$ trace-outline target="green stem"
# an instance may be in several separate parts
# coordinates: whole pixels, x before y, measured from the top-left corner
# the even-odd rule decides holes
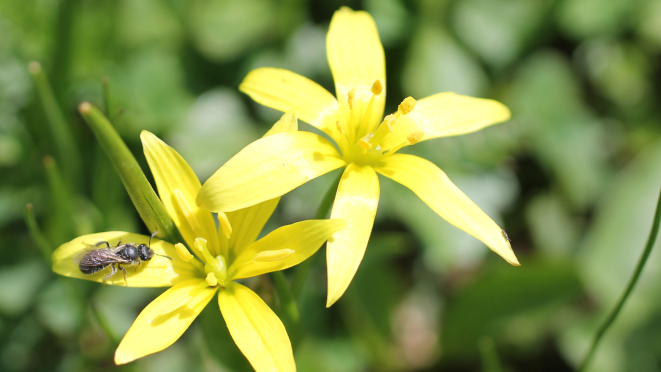
[[[59,244],[70,239],[78,233],[79,231],[74,215],[73,205],[71,194],[55,160],[50,156],[46,156],[43,160],[50,191],[50,198],[53,210],[52,217],[53,228],[51,236],[51,240]]]
[[[80,105],[79,111],[94,133],[102,147],[112,162],[115,169],[119,175],[138,213],[151,232],[158,231],[158,236],[172,243],[183,241],[171,218],[150,184],[135,158],[119,135],[105,116],[97,108],[86,102]]]
[[[114,345],[118,345],[121,340],[117,336],[113,330],[111,325],[106,316],[103,314],[95,303],[91,303],[90,307],[95,319],[103,332],[104,332],[110,341]]]
[[[324,196],[316,212],[315,219],[323,219],[327,218],[333,204],[336,194],[343,172],[340,172],[335,180],[331,185]]]
[[[40,229],[35,217],[33,208],[32,204],[27,204],[24,215],[25,221],[29,231],[30,235],[35,242],[37,246],[45,261],[49,264],[51,263],[51,257],[53,250],[48,241]]]
[[[396,362],[397,358],[393,353],[384,336],[380,333],[374,320],[357,291],[355,290],[348,290],[343,297],[345,300],[339,302],[342,318],[350,334],[368,352],[368,356],[377,371],[395,371],[399,369]]]
[[[496,348],[492,337],[484,336],[478,340],[478,348],[481,356],[482,368],[483,372],[501,372],[502,370],[501,365]]]
[[[580,372],[585,371],[594,355],[599,343],[607,330],[613,324],[634,288],[650,255],[655,243],[659,230],[661,218],[661,192],[658,200],[651,231],[645,247],[632,276],[618,303],[598,329],[592,342],[590,349],[583,362],[577,371]]]
[[[74,23],[74,8],[77,4],[78,0],[61,0],[59,3],[54,35],[54,39],[51,64],[53,75],[53,86],[58,93],[62,93],[67,80],[71,55],[72,37],[72,31]]]
[[[58,161],[63,167],[63,172],[67,181],[71,186],[75,186],[80,179],[81,167],[82,167],[80,154],[70,127],[56,99],[48,79],[41,65],[37,62],[31,62],[28,67],[29,72],[33,77],[52,135]]]
[[[272,274],[280,300],[287,316],[291,320],[292,324],[296,324],[300,322],[300,314],[289,283],[287,279],[282,271],[276,271],[271,273]]]
[[[300,264],[296,268],[295,275],[293,279],[292,288],[295,297],[299,296],[311,269],[315,257],[319,256],[317,253]],[[325,219],[328,215],[331,209],[343,172],[340,172],[336,179],[331,185],[324,196],[316,212],[315,219]]]

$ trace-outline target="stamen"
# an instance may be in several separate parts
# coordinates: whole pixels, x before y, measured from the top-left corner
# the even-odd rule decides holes
[[[215,261],[214,257],[212,256],[207,247],[207,240],[203,238],[199,237],[197,237],[194,242],[195,248],[199,250],[202,255],[204,259],[204,261],[208,264],[214,263]]]
[[[407,145],[412,145],[418,142],[423,138],[425,133],[420,131],[410,133],[407,137],[407,140],[403,142],[397,146],[391,149],[385,154],[382,156],[386,157],[391,155],[403,147]]]
[[[344,137],[346,136],[346,134],[343,127],[342,123],[338,120],[337,122],[336,120],[336,125],[339,133]]]
[[[371,133],[366,135],[358,141],[358,145],[364,150],[368,150],[372,148],[372,144],[370,143],[370,139],[374,136]]]
[[[355,88],[348,92],[348,103],[350,110],[353,110],[353,102],[355,95]]]
[[[375,95],[380,95],[383,89],[383,86],[381,80],[377,79],[373,84],[371,90],[371,92]]]
[[[218,281],[214,273],[213,272],[209,272],[207,275],[205,280],[209,287],[215,287],[218,285]]]
[[[176,243],[175,246],[176,252],[178,256],[182,261],[187,262],[188,262],[195,257],[187,250],[187,248],[181,243]]]
[[[423,138],[425,133],[420,131],[415,131],[417,132],[413,132],[408,135],[407,138],[408,145],[412,145],[418,142]]]
[[[391,114],[386,116],[378,128],[374,135],[370,141],[371,145],[379,145],[382,141],[388,134],[393,132],[393,126],[396,121],[395,115]]]
[[[402,102],[398,107],[399,112],[404,115],[405,115],[411,112],[414,108],[416,104],[416,100],[413,98],[409,96],[409,97],[405,98]]]
[[[223,212],[219,212],[217,215],[222,232],[223,230],[223,235],[228,239],[230,238],[232,231],[232,227],[228,219],[227,215]]]
[[[253,259],[254,262],[270,262],[279,261],[284,259],[290,256],[296,252],[291,249],[286,248],[284,249],[276,250],[264,251],[257,253]]]

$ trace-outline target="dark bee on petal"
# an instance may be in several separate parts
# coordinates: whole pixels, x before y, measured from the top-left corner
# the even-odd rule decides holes
[[[138,268],[142,262],[151,260],[155,253],[150,247],[151,241],[157,232],[154,232],[150,237],[148,245],[142,244],[136,245],[133,243],[121,244],[121,240],[117,242],[117,246],[112,246],[106,241],[100,242],[92,246],[95,249],[89,249],[82,252],[74,258],[74,262],[78,264],[80,271],[85,274],[94,274],[110,266],[110,272],[103,277],[103,285],[105,286],[106,281],[120,270],[123,272],[126,285],[128,287],[127,276],[125,266],[134,266]],[[159,255],[170,259],[168,256]]]

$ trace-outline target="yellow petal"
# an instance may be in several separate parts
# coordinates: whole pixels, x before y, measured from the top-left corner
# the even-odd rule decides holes
[[[280,320],[258,295],[243,285],[233,282],[225,290],[221,290],[218,297],[220,309],[233,339],[239,348],[257,372],[269,372],[276,371],[280,372],[297,371],[290,341],[283,325]]]
[[[227,254],[228,262],[232,262],[241,250],[253,243],[257,238],[262,229],[274,211],[280,199],[278,197],[250,207],[227,213],[230,222],[234,228],[234,232],[229,241]]]
[[[330,238],[333,234],[346,226],[346,222],[341,219],[332,219],[330,220],[308,220],[281,227],[277,229],[248,247],[240,253],[229,269],[229,278],[236,279],[251,277],[288,268],[300,263],[315,253],[326,240]]]
[[[337,98],[342,106],[345,122],[349,122],[349,114],[347,101],[349,92],[355,89],[353,101],[353,108],[357,113],[358,117],[362,118],[373,95],[372,87],[378,79],[381,90],[379,95],[375,97],[369,117],[361,125],[365,127],[359,132],[358,137],[368,132],[373,131],[382,118],[385,101],[385,63],[384,52],[374,20],[366,11],[355,11],[344,7],[335,12],[331,21],[327,39],[327,54],[330,67],[334,78]]]
[[[142,131],[141,138],[145,155],[155,180],[160,197],[168,212],[173,219],[175,224],[190,247],[192,247],[196,237],[202,237],[208,240],[208,246],[212,253],[219,254],[219,245],[215,222],[212,216],[208,211],[202,210],[195,205],[195,198],[201,186],[199,180],[185,160],[172,148],[153,134],[147,131]]]
[[[512,249],[501,228],[458,188],[452,183],[444,172],[431,162],[413,155],[403,154],[395,154],[385,159],[375,168],[377,172],[409,188],[417,195],[433,210],[451,224],[463,230],[481,241],[512,265],[520,265]]]
[[[331,218],[341,218],[347,221],[347,227],[335,234],[327,246],[328,286],[327,306],[330,306],[340,298],[347,289],[357,270],[363,257],[373,225],[378,204],[380,189],[377,175],[370,166],[360,167],[353,163],[347,167],[342,177],[338,189],[331,214]]]
[[[233,157],[207,180],[197,196],[197,204],[202,208],[216,212],[225,212],[238,210],[282,195],[310,180],[340,167],[346,164],[332,144],[321,136],[308,132],[298,131],[281,133],[265,137],[250,144]]]
[[[387,135],[381,146],[386,150],[396,146],[405,141],[408,134],[418,131],[425,133],[423,140],[440,137],[458,135],[473,132],[494,124],[508,120],[511,115],[509,109],[498,101],[464,96],[449,92],[436,94],[417,101],[413,110],[408,114],[400,116],[393,128],[394,132]]]
[[[281,118],[274,124],[270,130],[265,133],[263,137],[264,137],[283,132],[298,131],[298,124],[297,115],[295,111],[289,111],[281,116]]]
[[[201,283],[205,280],[193,279],[187,281],[180,283],[169,289],[149,304],[139,315],[120,343],[115,354],[115,363],[119,365],[128,363],[144,356],[158,352],[170,346],[180,337],[209,302],[218,289],[206,287],[202,289],[194,290]],[[171,306],[175,310],[168,311]]]
[[[172,260],[156,255],[151,260],[142,262],[139,268],[131,267],[126,267],[128,286],[133,287],[158,287],[169,286],[200,275],[194,266],[179,259],[174,246],[167,242],[154,238],[151,242],[151,247],[156,254],[169,256]],[[107,247],[104,243],[97,247],[89,246],[104,242],[108,242],[111,247],[116,246],[120,240],[122,244],[131,243],[136,245],[149,243],[149,237],[142,235],[118,231],[84,235],[62,245],[53,252],[52,259],[54,272],[61,275],[100,282],[102,282],[105,275],[109,274],[110,268],[108,267],[94,274],[82,274],[76,261],[91,249]],[[106,284],[126,286],[123,274],[120,270],[106,282]]]
[[[288,70],[272,68],[259,68],[250,72],[245,78],[239,87],[241,91],[247,94],[256,102],[283,112],[294,112],[299,119],[312,125],[323,131],[338,142],[339,138],[335,123],[339,109],[338,103],[334,96],[324,88],[311,80]]]

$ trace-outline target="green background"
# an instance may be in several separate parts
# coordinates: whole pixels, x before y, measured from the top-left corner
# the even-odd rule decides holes
[[[442,220],[410,191],[384,177],[375,228],[363,262],[346,295],[330,309],[325,309],[325,272],[323,250],[313,258],[313,269],[298,301],[303,326],[295,332],[288,323],[299,371],[571,371],[582,360],[596,327],[616,301],[633,270],[649,232],[661,180],[661,0],[409,0],[321,1],[287,0],[0,0],[0,371],[249,371],[250,367],[231,340],[217,306],[209,306],[178,342],[163,352],[122,367],[113,366],[113,350],[140,310],[164,290],[114,287],[56,276],[39,248],[52,248],[85,233],[119,230],[149,234],[132,205],[115,171],[76,109],[83,100],[105,108],[101,79],[108,77],[111,105],[110,118],[151,179],[138,137],[141,129],[152,131],[181,153],[203,181],[246,144],[260,137],[281,115],[256,104],[236,89],[247,72],[261,66],[288,68],[334,90],[325,52],[325,37],[333,12],[344,5],[372,13],[385,48],[388,91],[386,113],[393,112],[405,96],[420,98],[444,91],[497,99],[512,108],[513,120],[469,135],[427,141],[406,150],[436,162],[464,192],[507,231],[522,267],[512,267],[473,238]],[[590,371],[661,371],[661,254],[656,249],[634,293],[598,351]],[[332,172],[285,195],[265,231],[311,217],[338,172]],[[65,142],[58,141],[27,67],[32,60],[42,62],[65,118]],[[248,282],[278,314],[282,311],[271,275]],[[22,215],[30,202],[47,241],[37,244],[30,236]]]

